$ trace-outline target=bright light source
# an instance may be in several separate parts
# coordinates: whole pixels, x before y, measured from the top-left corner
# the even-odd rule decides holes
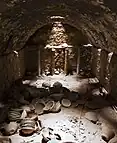
[[[66,19],[64,17],[60,16],[52,16],[49,18],[54,19]]]
[[[86,44],[88,45],[82,45],[85,47],[92,47],[94,45],[90,44]]]

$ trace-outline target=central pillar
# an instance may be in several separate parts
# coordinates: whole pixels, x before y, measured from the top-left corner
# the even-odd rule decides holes
[[[64,70],[66,75],[68,71],[67,72],[68,66],[67,68],[68,64],[67,61],[68,63],[68,50],[69,49],[65,48],[65,61]]]
[[[103,85],[107,84],[106,83],[106,76],[107,72],[108,58],[108,52],[105,50],[101,50],[100,59],[100,83]]]
[[[55,63],[54,55],[55,53],[55,49],[51,49],[51,75],[54,75]]]

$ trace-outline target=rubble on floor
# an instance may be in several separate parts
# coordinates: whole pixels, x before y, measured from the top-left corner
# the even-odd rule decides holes
[[[103,143],[105,142],[114,143],[116,132],[111,128],[107,129],[107,125],[103,126],[104,122],[101,120],[101,116],[109,113],[101,114],[107,110],[108,106],[110,110],[114,110],[110,107],[110,103],[100,96],[96,94],[94,95],[95,92],[90,92],[91,96],[86,101],[86,94],[82,94],[76,91],[68,89],[67,87],[64,87],[62,83],[58,81],[52,84],[46,82],[42,83],[40,88],[33,87],[29,85],[17,84],[13,84],[7,93],[5,94],[8,95],[7,101],[1,103],[0,110],[1,111],[0,120],[1,125],[0,128],[1,135],[0,136],[0,143],[5,142],[4,139],[8,143],[15,142],[19,143],[23,142],[22,140],[26,143],[68,143],[69,141],[75,143],[75,142],[79,143],[84,142],[91,143],[95,140],[94,137],[98,137],[98,143]],[[62,137],[64,134],[73,137],[67,138]],[[20,136],[21,138],[19,142],[17,141]],[[48,124],[44,123],[49,120]],[[30,141],[24,141],[29,139],[30,136]],[[14,138],[18,138],[14,141],[13,140]],[[52,126],[48,127],[50,123]]]

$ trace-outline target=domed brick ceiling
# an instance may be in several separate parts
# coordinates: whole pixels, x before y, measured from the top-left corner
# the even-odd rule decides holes
[[[59,16],[64,17],[60,20],[64,23],[70,24],[83,32],[83,34],[87,36],[88,41],[97,47],[99,47],[107,49],[110,51],[115,51],[116,53],[116,47],[117,43],[116,38],[117,35],[116,16],[111,10],[103,5],[103,2],[92,0],[64,0],[62,1],[58,0],[59,1],[50,0],[52,1],[46,0],[41,1],[37,0],[1,0],[1,4],[2,8],[0,11],[0,51],[1,55],[9,53],[13,51],[13,50],[17,50],[17,51],[24,47],[24,46],[26,42],[29,38],[31,36],[41,27],[53,21],[52,16]]]

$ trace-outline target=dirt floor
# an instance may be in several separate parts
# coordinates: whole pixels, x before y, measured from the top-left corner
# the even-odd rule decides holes
[[[89,111],[84,109],[84,111],[81,116],[81,113],[82,107],[79,107],[75,108],[72,107],[68,108],[62,108],[62,110],[58,113],[52,113],[46,114],[39,116],[39,118],[42,122],[42,123],[46,128],[50,128],[50,130],[54,130],[52,132],[60,135],[62,141],[72,141],[78,143],[106,143],[104,142],[106,141],[102,140],[101,135],[102,132],[101,127],[102,123],[106,123],[105,124],[108,122],[108,125],[112,126],[111,122],[108,121],[102,117],[100,115],[100,117],[96,124],[95,124],[88,120],[84,117],[84,113]],[[12,139],[12,143],[41,143],[42,138],[41,134],[37,135],[38,134],[33,134],[32,136],[28,137],[22,137],[17,134],[14,135],[10,137]],[[95,111],[93,112],[97,112],[98,118],[99,116],[99,112]],[[110,117],[110,121],[111,119],[114,124],[113,120],[114,119]],[[107,107],[104,111],[108,111]],[[116,117],[117,120],[117,115],[114,114],[114,112],[113,113]],[[111,111],[112,113],[112,110]],[[54,140],[54,137],[53,138]]]
[[[115,112],[111,107],[109,103],[109,102],[104,99],[99,95],[99,91],[96,89],[94,92],[94,97],[90,100],[86,102],[83,100],[85,99],[74,101],[70,107],[66,108],[62,106],[60,112],[56,113],[51,113],[40,115],[38,117],[39,121],[40,119],[45,130],[50,132],[51,139],[55,140],[57,136],[59,137],[58,141],[61,143],[64,141],[71,141],[75,143],[105,143],[101,136],[102,134],[102,127],[104,126],[108,126],[110,131],[112,131],[116,134],[117,116]],[[80,93],[81,95],[86,93],[89,85],[89,79],[79,79],[76,75],[70,76],[66,76],[62,75],[60,76],[54,75],[56,76],[50,76],[46,77],[36,78],[33,80],[26,80],[22,83],[37,87],[38,88],[42,87],[42,83],[44,82],[48,83],[52,86],[56,81],[59,81],[63,86],[67,88],[71,91],[74,91]],[[11,136],[10,137],[12,141],[12,143],[41,143],[43,131],[44,130],[37,132],[32,135],[28,137],[23,137],[21,136],[17,133]],[[95,114],[96,115],[90,117],[86,114],[90,112]],[[57,143],[59,142],[55,142],[53,143]]]

